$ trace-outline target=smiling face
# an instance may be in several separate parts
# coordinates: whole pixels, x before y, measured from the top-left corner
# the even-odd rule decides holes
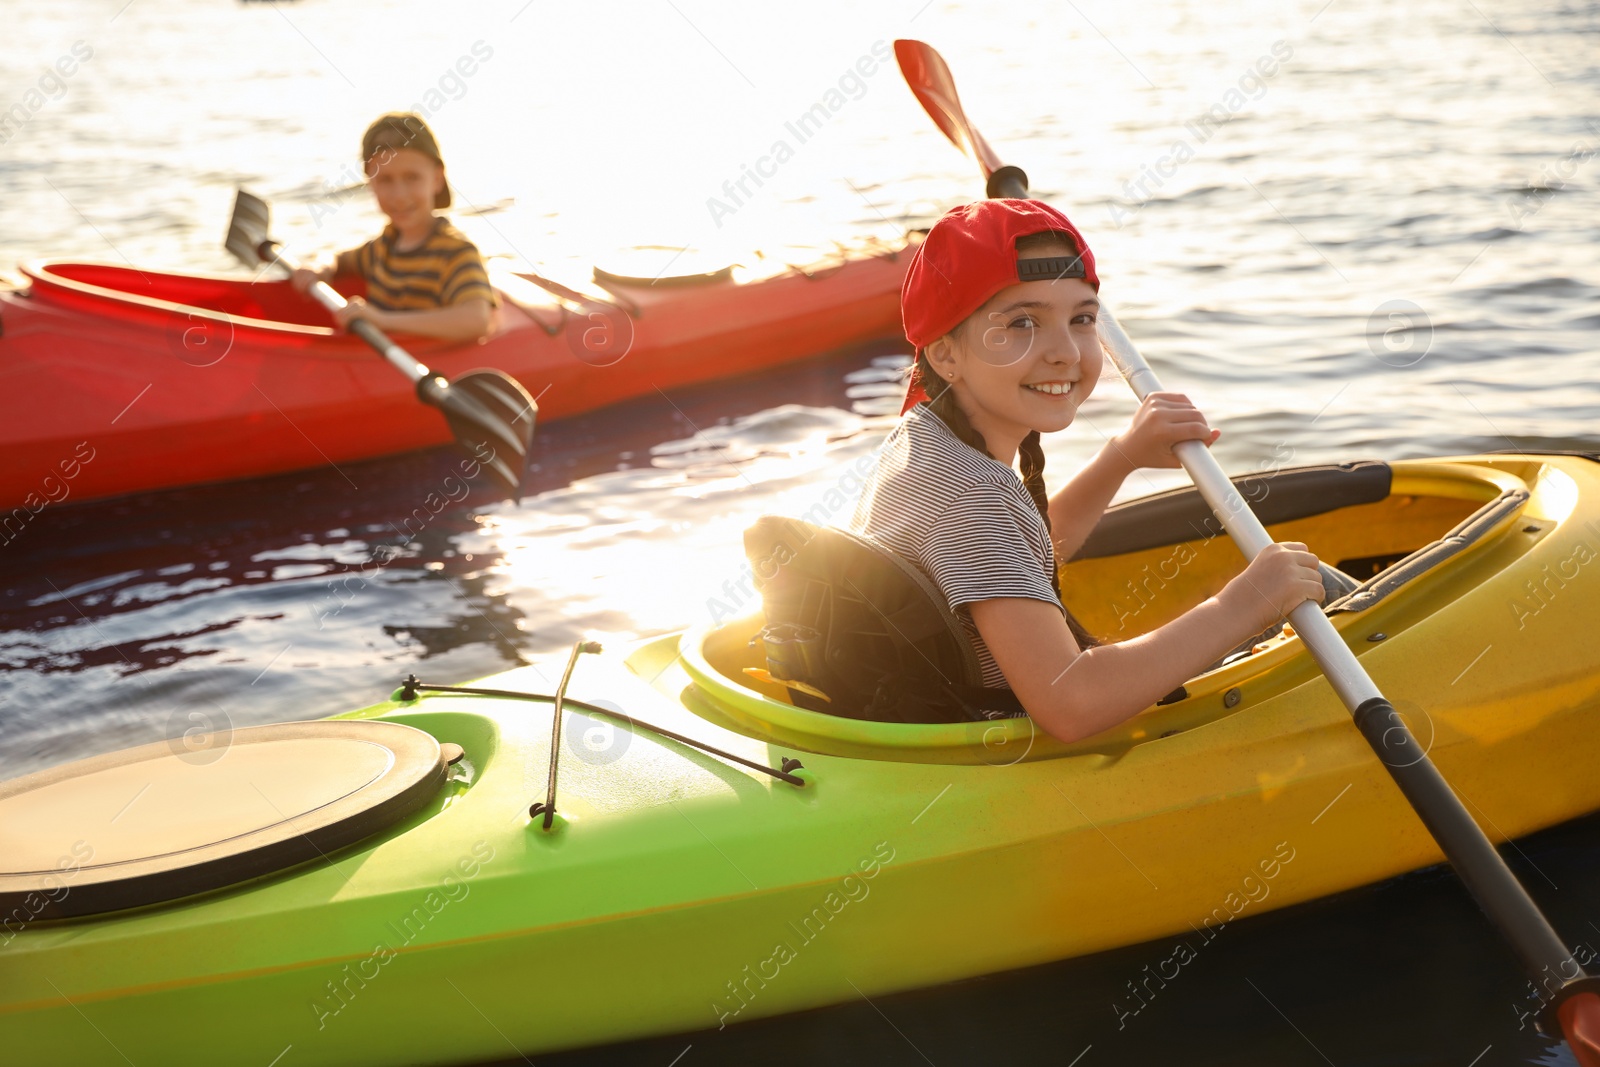
[[[957,402],[998,459],[1007,463],[1029,431],[1055,432],[1068,426],[1097,383],[1104,361],[1096,327],[1099,305],[1095,289],[1081,279],[1019,282],[1000,291],[952,332],[926,346],[926,356],[935,373],[953,386]],[[1074,255],[1076,250],[1066,243],[1054,242],[1029,246],[1022,254],[1030,258]]]
[[[443,166],[424,153],[412,148],[385,149],[379,151],[367,164],[368,180],[380,209],[402,231],[415,230],[431,224],[436,196],[444,189],[445,175]]]

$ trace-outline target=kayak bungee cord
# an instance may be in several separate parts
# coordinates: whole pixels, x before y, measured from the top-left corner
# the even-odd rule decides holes
[[[561,713],[568,706],[619,720],[633,727],[645,729],[679,743],[762,773],[792,785],[803,787],[807,782],[791,772],[803,769],[802,761],[785,756],[776,768],[740,756],[676,732],[636,718],[625,713],[581,700],[566,698],[565,691],[578,656],[583,653],[599,653],[602,647],[596,642],[578,642],[574,647],[555,694],[545,694],[486,688],[428,684],[409,674],[400,688],[398,701],[407,703],[417,701],[419,693],[432,692],[554,703],[551,746],[546,799],[530,806],[529,817],[543,816],[542,829],[551,829],[554,817],[561,731]]]
[[[1586,973],[1371,678],[1317,603],[1308,599],[1289,613],[1296,632],[1349,711],[1356,725],[1487,917],[1512,946],[1543,1000],[1538,1023],[1547,1034],[1562,1034],[1582,1067],[1600,1067],[1600,977]],[[1022,169],[1004,163],[965,116],[948,66],[934,48],[917,40],[896,40],[895,54],[910,89],[935,123],[957,147],[980,163],[989,198],[1029,198],[1027,178]],[[1171,449],[1248,562],[1273,540],[1258,517],[1248,507],[1209,450],[1200,440],[1177,442]],[[1139,400],[1163,387],[1109,308],[1101,304],[1098,331],[1108,355]]]

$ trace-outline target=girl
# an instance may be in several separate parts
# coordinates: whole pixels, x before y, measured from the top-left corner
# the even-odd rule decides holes
[[[901,294],[905,333],[918,352],[906,403],[909,413],[891,433],[852,520],[852,529],[877,540],[919,566],[942,591],[973,642],[987,687],[1010,687],[1031,717],[1049,734],[1069,742],[1106,730],[1148,707],[1307,599],[1322,600],[1324,590],[1315,558],[1300,542],[1270,545],[1217,595],[1151,633],[1114,644],[1098,644],[1061,603],[1055,560],[1075,555],[1126,477],[1141,467],[1178,467],[1171,445],[1192,438],[1211,444],[1221,435],[1181,393],[1151,393],[1128,427],[1051,498],[1046,495],[1040,434],[1065,429],[1098,382],[1103,360],[1096,324],[1098,280],[1092,254],[1071,221],[1050,206],[1034,200],[995,199],[952,209],[934,226],[912,260]]]

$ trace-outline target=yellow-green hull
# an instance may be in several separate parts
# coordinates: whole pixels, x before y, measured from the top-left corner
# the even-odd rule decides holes
[[[641,731],[622,735],[578,715],[567,722],[556,830],[540,831],[526,811],[544,792],[551,705],[440,693],[353,713],[410,723],[465,748],[471,773],[407,823],[325,862],[192,901],[104,918],[0,925],[0,1030],[8,1061],[89,1064],[360,1064],[460,1063],[707,1027],[1047,961],[1195,930],[1198,944],[1227,923],[1439,862],[1440,854],[1297,641],[1291,639],[1188,683],[1188,698],[1072,747],[1032,733],[1030,722],[924,726],[857,723],[801,712],[741,678],[751,622],[650,641],[626,656],[581,659],[569,692],[768,764],[798,756],[807,785],[797,788]],[[1531,496],[1511,521],[1367,610],[1333,620],[1492,838],[1505,840],[1600,808],[1600,559],[1600,464],[1576,457],[1498,456],[1395,465],[1390,499],[1273,527],[1330,559],[1416,548],[1510,485],[1526,485]],[[1191,561],[1132,615],[1120,594],[1130,576],[1170,547],[1067,565],[1065,595],[1092,629],[1150,628],[1205,594],[1240,562],[1221,541],[1195,544]],[[550,683],[529,667],[480,684],[547,693]]]

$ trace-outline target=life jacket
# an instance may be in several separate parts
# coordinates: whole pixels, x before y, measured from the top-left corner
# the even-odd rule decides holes
[[[765,651],[768,673],[777,684],[787,684],[792,703],[805,709],[864,720],[904,723],[963,722],[1022,716],[1026,713],[1010,688],[985,688],[974,646],[938,588],[915,566],[876,541],[848,532],[784,517],[763,516],[744,534],[745,547],[763,603],[766,625],[751,642]]]

